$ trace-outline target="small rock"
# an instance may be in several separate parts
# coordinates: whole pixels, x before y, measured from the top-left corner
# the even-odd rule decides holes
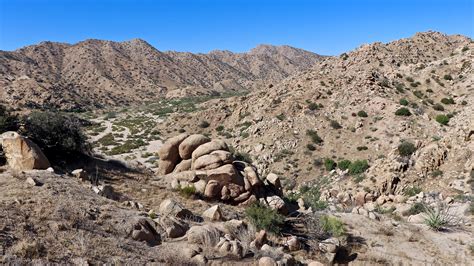
[[[287,242],[288,247],[290,251],[295,251],[300,249],[301,247],[300,248],[300,243],[297,237],[295,236],[291,236],[289,240]]]
[[[72,175],[77,178],[83,180],[87,180],[87,174],[85,170],[81,169],[76,169],[71,172]]]
[[[44,184],[38,180],[37,179],[32,177],[28,177],[26,180],[26,183],[32,186],[40,186]]]
[[[221,209],[219,205],[215,205],[203,212],[202,216],[204,217],[202,218],[206,218],[212,221],[218,221],[222,220],[222,216]]]
[[[261,258],[260,258],[258,262],[258,266],[276,266],[277,264],[275,260],[273,258],[269,257],[263,257]]]

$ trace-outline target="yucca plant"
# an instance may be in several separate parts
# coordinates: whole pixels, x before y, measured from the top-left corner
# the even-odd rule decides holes
[[[440,207],[434,208],[426,206],[425,207],[423,212],[425,217],[424,221],[432,230],[440,231],[449,227],[455,226],[457,224],[456,217],[450,213],[450,208],[442,204]]]

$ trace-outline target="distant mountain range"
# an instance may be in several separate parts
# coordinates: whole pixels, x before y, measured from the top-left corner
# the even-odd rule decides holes
[[[44,42],[12,51],[0,51],[0,70],[1,102],[15,107],[63,109],[64,110],[98,108],[105,106],[112,106],[134,104],[160,99],[164,97],[176,97],[247,90],[252,90],[281,80],[292,74],[309,68],[325,57],[308,51],[287,46],[260,45],[246,53],[235,53],[227,51],[213,51],[207,54],[195,54],[186,52],[160,51],[141,39],[119,42],[90,39],[74,44]]]

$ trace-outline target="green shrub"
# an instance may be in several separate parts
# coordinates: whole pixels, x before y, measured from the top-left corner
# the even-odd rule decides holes
[[[311,207],[313,211],[322,210],[326,209],[328,205],[327,206],[327,202],[320,200],[321,193],[320,190],[321,190],[319,185],[315,185],[313,186],[302,186],[299,191],[298,195],[302,198],[305,203],[306,207]]]
[[[369,167],[367,160],[357,160],[350,164],[351,165],[347,168],[349,169],[349,174],[354,175],[364,173]]]
[[[343,225],[342,221],[335,217],[327,215],[323,215],[320,219],[320,224],[323,231],[335,237],[342,236],[345,232],[344,223]]]
[[[418,202],[416,203],[410,207],[411,208],[407,211],[406,215],[415,215],[423,212],[425,207],[423,203],[420,203]]]
[[[422,97],[424,96],[422,92],[417,90],[418,91],[414,91],[413,93],[416,97],[420,98],[424,98]]]
[[[400,99],[399,103],[404,106],[408,106],[409,103],[408,100],[404,99],[406,98],[401,98],[403,99]]]
[[[446,74],[442,77],[446,80],[453,80],[452,76],[450,74]]]
[[[250,134],[247,132],[241,132],[240,136],[245,139],[246,138],[248,138]]]
[[[336,168],[337,165],[335,161],[329,158],[326,158],[324,161],[325,169],[328,171],[330,171]]]
[[[400,93],[404,93],[404,84],[402,83],[397,83],[395,86],[396,90]]]
[[[414,79],[411,77],[406,77],[406,80],[409,82],[414,82]]]
[[[342,160],[337,163],[337,167],[342,170],[344,170],[348,169],[351,164],[351,161],[349,160]]]
[[[364,111],[362,110],[358,112],[357,115],[357,116],[362,117],[368,117],[368,114]]]
[[[409,109],[403,107],[399,109],[395,112],[395,115],[400,116],[409,116],[411,115],[411,111],[410,113]]]
[[[277,211],[269,208],[259,203],[255,203],[248,207],[245,211],[247,217],[252,224],[259,230],[265,230],[272,233],[279,234],[284,224],[284,216],[280,215]]]
[[[316,110],[319,109],[319,105],[316,103],[312,102],[308,104],[308,109],[312,110]]]
[[[449,104],[455,104],[454,100],[451,98],[442,98],[441,101],[441,103],[448,105]]]
[[[308,130],[306,131],[306,135],[308,135],[311,139],[313,143],[317,144],[321,144],[323,142],[322,138],[318,135],[316,131],[312,130]]]
[[[333,120],[330,121],[330,126],[334,129],[339,129],[343,127],[337,122],[338,121]]]
[[[24,126],[25,132],[24,134],[34,141],[40,148],[50,155],[55,155],[59,156],[67,154],[87,152],[88,150],[86,138],[81,129],[81,123],[77,117],[62,115],[58,113],[48,112],[40,112],[34,111],[29,116],[24,118]]]
[[[468,46],[464,46],[461,51],[464,52],[469,50],[469,47]]]
[[[243,152],[236,152],[232,155],[234,155],[235,160],[243,161],[248,163],[252,163],[254,161],[251,158],[250,154]]]
[[[366,146],[358,146],[356,149],[359,151],[368,150],[368,147]]]
[[[180,187],[178,189],[180,195],[181,195],[186,198],[190,198],[194,196],[196,193],[196,188],[192,185],[188,186]]]
[[[443,171],[439,170],[434,170],[431,174],[432,177],[438,177],[443,175]]]
[[[223,125],[219,125],[221,126],[216,127],[216,131],[221,132],[224,130],[224,126]]]
[[[435,118],[435,120],[439,123],[443,125],[447,125],[449,122],[450,118],[448,116],[444,115],[437,115]]]
[[[206,121],[202,121],[199,123],[199,127],[204,128],[208,128],[210,125],[210,123]]]
[[[282,121],[287,117],[283,114],[280,114],[276,116],[277,119],[281,121]]]
[[[398,149],[398,151],[401,156],[409,156],[414,153],[414,152],[416,149],[415,145],[412,143],[407,141],[403,141],[399,144]]]
[[[449,213],[449,208],[441,206],[441,207],[435,209],[427,206],[425,206],[423,213],[425,217],[424,220],[425,224],[429,226],[430,228],[434,230],[439,231],[446,227],[452,226],[455,219],[453,218],[456,218]]]
[[[7,131],[16,131],[18,127],[18,118],[14,115],[11,114],[4,106],[0,105],[0,134]]]
[[[354,175],[353,180],[354,178],[354,182],[359,183],[365,179],[365,175],[363,174],[356,174],[358,175]]]
[[[438,103],[434,105],[433,104],[433,109],[439,111],[444,111],[444,109],[443,105],[442,105]]]
[[[306,146],[308,150],[312,151],[316,150],[316,147],[312,144],[307,144]]]
[[[406,189],[405,188],[404,195],[409,197],[414,196],[420,193],[421,191],[422,193],[422,189],[418,187],[414,186],[410,187]]]

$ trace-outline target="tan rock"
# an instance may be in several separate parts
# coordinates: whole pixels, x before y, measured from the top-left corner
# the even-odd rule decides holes
[[[206,218],[212,221],[218,221],[222,220],[222,214],[221,209],[219,205],[215,205],[203,212],[202,216],[204,217],[202,218]]]
[[[240,176],[232,164],[227,164],[215,169],[209,170],[207,171],[208,179],[211,180],[215,180],[219,182],[222,186],[231,183],[237,184],[243,187],[244,186],[243,177]]]
[[[219,156],[212,154],[207,154],[202,156],[197,159],[196,160],[193,165],[192,168],[196,170],[209,170],[217,168],[221,166],[225,163]]]
[[[271,173],[267,175],[266,180],[267,180],[269,184],[273,185],[274,187],[279,189],[280,187],[281,189],[281,184],[280,179],[276,174],[272,173]]]
[[[275,260],[273,258],[269,257],[263,257],[261,258],[260,258],[258,262],[258,266],[277,266],[277,264]]]
[[[30,140],[21,136],[15,132],[6,132],[1,135],[2,145],[9,167],[14,170],[21,171],[37,169],[46,169],[50,167],[50,163],[39,147],[34,143]]]
[[[200,157],[204,155],[209,154],[214,151],[220,150],[224,151],[228,151],[228,147],[225,141],[218,139],[217,140],[213,140],[209,142],[203,144],[196,148],[192,153],[192,160],[193,162]]]
[[[181,142],[189,136],[186,132],[182,134],[178,135],[168,139],[160,148],[158,151],[158,154],[161,160],[165,160],[170,161],[176,164],[178,162],[179,158],[179,150],[178,148]]]
[[[250,183],[252,187],[255,186],[261,185],[262,183],[262,182],[259,178],[257,173],[252,166],[248,166],[244,168],[244,170],[245,174]]]
[[[207,137],[203,135],[199,134],[193,134],[188,137],[182,141],[179,145],[178,150],[179,148],[179,155],[183,160],[190,159],[194,150],[200,146],[201,145],[210,141],[211,140]]]
[[[200,225],[192,226],[188,231],[186,235],[187,237],[188,243],[193,244],[204,244],[212,246],[214,246],[219,242],[221,233],[215,226],[208,224],[204,224],[206,225]]]
[[[175,165],[175,163],[171,161],[165,160],[161,160],[160,158],[159,163],[159,167],[157,173],[159,175],[165,175],[170,173],[173,172]]]
[[[174,200],[170,199],[166,199],[160,204],[159,209],[159,211],[162,215],[167,216],[173,216],[179,218],[188,218],[193,216],[192,212],[186,209],[180,204]]]
[[[366,200],[366,195],[367,193],[363,191],[358,192],[355,196],[355,201],[356,205],[361,206],[363,206],[365,204]]]
[[[174,169],[173,172],[177,173],[185,171],[191,170],[191,166],[192,162],[191,159],[187,159],[189,160],[184,160],[177,164]]]
[[[214,180],[209,180],[207,184],[205,189],[204,196],[208,198],[214,198],[219,195],[220,195],[221,190],[221,186],[222,187],[218,181]]]

